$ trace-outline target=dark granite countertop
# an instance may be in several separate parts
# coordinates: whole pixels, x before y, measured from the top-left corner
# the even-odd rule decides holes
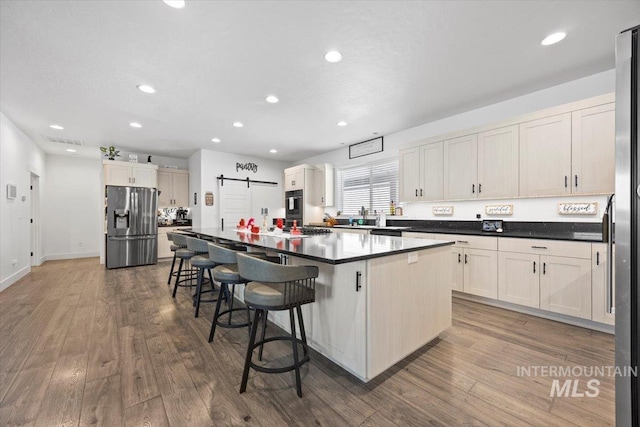
[[[591,242],[603,242],[602,229],[602,224],[598,222],[526,222],[504,221],[503,226],[504,231],[500,233],[482,231],[482,221],[476,221],[415,220],[403,219],[394,219],[388,216],[386,222],[389,227],[410,227],[402,230],[408,232],[489,236],[523,238]],[[372,221],[368,220],[366,226],[361,228],[374,229]],[[339,220],[343,226],[346,220]]]
[[[218,228],[191,228],[189,232],[206,237],[217,238],[241,243],[255,247],[330,264],[339,264],[387,256],[396,254],[416,251],[450,245],[455,242],[444,241],[350,233],[336,233],[313,235],[298,238],[288,239],[276,235],[260,234],[254,234],[232,230],[222,230]]]

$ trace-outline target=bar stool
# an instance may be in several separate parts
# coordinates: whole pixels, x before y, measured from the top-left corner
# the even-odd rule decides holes
[[[187,248],[187,236],[180,233],[174,233],[173,235],[174,243],[181,247],[175,251],[175,256],[180,259],[180,261],[172,295],[175,298],[178,286],[185,287],[192,287],[192,280],[194,275],[190,265],[190,259],[197,254]],[[183,266],[186,260],[185,271],[183,275]],[[187,280],[190,284],[186,284]]]
[[[181,246],[174,243],[170,245],[170,249],[173,253],[173,258],[171,267],[167,283],[168,286],[169,284],[170,286],[172,277],[176,276],[178,272],[174,272],[175,265],[176,259],[176,253],[175,253],[178,249],[185,248],[187,248]],[[174,233],[172,232],[167,232],[167,237],[169,241],[173,242],[173,237]]]
[[[228,298],[228,309],[221,312],[221,297],[218,298],[209,336],[208,342],[213,342],[216,326],[228,328],[235,328],[246,327],[250,325],[250,312],[248,308],[233,308],[235,289],[235,285],[240,284],[245,284],[249,282],[239,275],[236,255],[238,252],[218,244],[208,243],[209,258],[217,265],[213,270],[213,280],[220,283],[220,295],[225,294]],[[232,313],[235,311],[242,311],[247,309],[247,322],[239,323],[231,323],[232,319]],[[228,313],[227,322],[220,321],[220,318]],[[231,286],[231,292],[229,295],[229,286]]]
[[[262,259],[242,254],[237,254],[238,267],[241,278],[252,281],[245,286],[244,299],[246,306],[255,309],[255,314],[252,324],[243,373],[240,393],[245,392],[250,368],[265,373],[281,373],[295,370],[297,396],[302,397],[300,373],[300,366],[310,361],[301,307],[304,304],[315,302],[315,280],[318,276],[319,271],[317,266],[290,266],[275,264]],[[271,341],[286,340],[291,341],[293,353],[293,365],[279,368],[269,368],[252,363],[253,350]],[[255,342],[258,322],[261,318],[266,322],[265,311],[288,310],[291,328],[291,336],[284,336],[272,337]],[[297,313],[301,339],[297,339],[295,323],[294,308]],[[302,344],[303,352],[302,360],[298,354],[298,344]]]
[[[194,317],[198,318],[200,302],[214,302],[219,299],[201,300],[202,293],[207,293],[216,291],[211,271],[217,264],[209,258],[208,249],[208,242],[199,238],[191,237],[187,237],[187,249],[191,251],[195,254],[190,260],[191,267],[197,269],[196,293],[195,292],[194,299],[195,313]],[[206,279],[204,277],[205,269],[208,273],[209,277],[208,282],[211,286],[211,290],[202,291],[202,287]]]

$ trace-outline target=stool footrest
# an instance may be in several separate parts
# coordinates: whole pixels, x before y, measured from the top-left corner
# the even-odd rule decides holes
[[[247,311],[247,307],[237,307],[239,308],[228,309],[220,312],[216,318],[216,324],[221,327],[230,328],[237,328],[250,326],[251,322],[245,322],[240,324],[234,323],[223,322],[220,318],[224,315],[229,314],[233,312],[240,311]]]
[[[267,373],[282,373],[294,370],[296,368],[295,364],[289,365],[284,367],[272,368],[257,365],[250,360],[250,366],[254,369],[260,372]],[[252,351],[259,347],[268,342],[277,341],[286,341],[291,342],[291,336],[277,336],[275,337],[270,337],[255,343],[252,348]],[[304,363],[309,362],[310,359],[308,351],[308,347],[306,343],[300,339],[296,338],[296,343],[302,345],[304,357],[299,360],[298,367],[302,366]]]

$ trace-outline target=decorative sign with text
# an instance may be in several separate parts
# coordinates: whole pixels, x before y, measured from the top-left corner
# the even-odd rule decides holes
[[[513,213],[513,206],[512,204],[508,204],[506,205],[486,205],[485,208],[485,213],[488,215],[512,215]]]
[[[214,197],[213,192],[209,191],[208,190],[205,194],[205,205],[208,206],[213,206],[214,204]]]
[[[257,173],[258,167],[258,165],[254,163],[236,163],[236,171],[242,170],[246,170],[251,171],[254,173]]]
[[[440,216],[448,216],[453,215],[454,211],[454,206],[434,206],[433,205],[432,210],[433,215]]]
[[[562,215],[596,215],[598,212],[598,206],[597,202],[592,202],[590,203],[587,202],[583,203],[558,203],[558,213]]]

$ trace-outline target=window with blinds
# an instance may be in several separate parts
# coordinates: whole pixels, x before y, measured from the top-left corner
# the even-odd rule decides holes
[[[389,213],[391,200],[397,203],[398,199],[398,177],[399,163],[397,157],[396,159],[350,167],[338,168],[337,172],[339,205],[343,215],[357,215],[363,205],[369,211],[370,216],[375,211]]]

